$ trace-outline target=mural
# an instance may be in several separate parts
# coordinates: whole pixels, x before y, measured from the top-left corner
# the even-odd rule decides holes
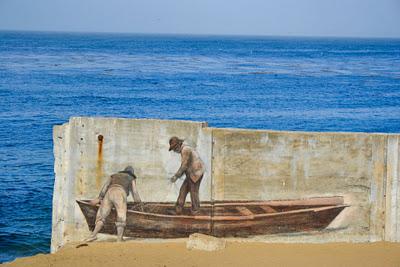
[[[200,184],[204,174],[205,169],[204,164],[199,155],[194,149],[187,145],[182,144],[184,140],[177,137],[172,137],[169,142],[170,146],[169,151],[173,150],[176,153],[181,154],[181,165],[179,169],[176,173],[170,180],[173,183],[185,173],[185,179],[180,189],[179,195],[176,204],[176,214],[182,214],[183,209],[186,198],[188,193],[190,192],[191,202],[191,214],[196,215],[200,213],[200,207],[199,192]]]
[[[248,200],[200,201],[199,194],[200,185],[205,171],[204,163],[195,149],[184,143],[183,139],[173,136],[169,141],[169,150],[181,155],[181,166],[169,180],[174,184],[180,177],[185,176],[184,182],[181,186],[176,203],[170,202],[142,202],[140,198],[136,184],[136,177],[133,167],[128,166],[123,170],[110,176],[102,188],[98,198],[91,200],[76,200],[92,233],[85,241],[90,242],[96,240],[98,232],[117,235],[117,241],[123,241],[123,236],[130,237],[153,238],[167,238],[186,237],[194,233],[201,233],[221,237],[247,237],[257,235],[313,231],[325,229],[348,205],[344,204],[343,196],[321,197],[297,200],[252,201]],[[134,202],[127,202],[128,194],[132,194]],[[188,194],[190,194],[190,204],[185,202]]]
[[[102,229],[107,222],[107,219],[113,207],[115,209],[113,219],[115,223],[118,241],[122,241],[126,224],[127,212],[127,197],[131,192],[135,202],[140,205],[137,206],[142,210],[141,200],[136,187],[136,177],[134,173],[134,169],[130,166],[127,166],[124,170],[112,175],[103,186],[98,198],[88,202],[92,206],[99,206],[96,214],[94,228],[90,236],[86,240],[88,243],[97,239],[97,235]]]

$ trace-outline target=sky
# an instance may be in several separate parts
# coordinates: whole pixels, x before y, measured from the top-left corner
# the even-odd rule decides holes
[[[247,0],[0,0],[0,30],[52,31],[85,32],[108,32],[182,34],[249,35],[283,36],[332,36],[355,37],[389,37],[400,38],[400,0]]]

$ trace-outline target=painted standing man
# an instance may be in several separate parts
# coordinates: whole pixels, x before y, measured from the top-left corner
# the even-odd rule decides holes
[[[89,242],[97,240],[97,235],[105,224],[106,219],[110,213],[113,206],[115,207],[117,214],[117,218],[115,223],[117,230],[117,241],[123,241],[123,235],[126,224],[127,204],[127,198],[131,192],[135,202],[142,203],[136,187],[136,177],[134,173],[134,169],[130,166],[127,166],[124,170],[114,174],[112,174],[102,188],[98,198],[91,201],[92,206],[100,203],[96,218],[96,223],[95,228],[89,237],[84,241]]]
[[[180,190],[176,205],[176,214],[181,214],[183,209],[187,194],[190,192],[191,202],[191,212],[194,216],[199,213],[200,206],[199,193],[199,187],[205,171],[204,164],[199,155],[193,148],[185,144],[184,145],[184,140],[174,136],[169,141],[169,151],[173,150],[175,152],[181,154],[181,166],[173,177],[169,178],[173,183],[184,174],[186,177],[180,189]]]

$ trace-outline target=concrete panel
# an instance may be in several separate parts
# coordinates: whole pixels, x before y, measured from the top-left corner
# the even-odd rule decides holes
[[[106,118],[71,118],[68,124],[54,128],[55,166],[56,178],[54,196],[52,247],[52,252],[68,242],[81,240],[89,234],[86,222],[78,206],[75,202],[76,199],[91,199],[97,197],[102,186],[110,174],[120,171],[128,165],[132,165],[138,177],[137,184],[142,201],[176,201],[182,180],[172,184],[168,179],[176,172],[180,165],[180,155],[168,151],[169,146],[168,141],[170,137],[175,135],[185,138],[185,142],[196,148],[204,161],[207,169],[211,170],[211,131],[201,131],[207,124],[199,122],[147,120],[137,120]],[[210,171],[206,171],[200,190],[200,197],[201,201],[210,200],[210,188],[211,184]],[[103,140],[98,139],[101,134]]]
[[[384,240],[385,236],[385,220],[386,198],[386,193],[385,195],[387,177],[386,176],[387,136],[383,135],[371,135],[372,149],[372,172],[371,187],[370,194],[369,203],[371,203],[370,220],[370,241],[379,241]]]
[[[399,225],[400,219],[400,212],[398,207],[399,201],[400,191],[399,184],[400,186],[399,175],[399,136],[395,135],[389,135],[387,141],[387,168],[386,191],[386,205],[385,236],[385,240],[389,241],[396,242],[400,241],[400,229]]]
[[[324,238],[319,234],[306,237],[295,235],[292,240],[297,241],[307,240],[317,242],[322,239],[336,241],[355,241],[382,240],[382,218],[376,217],[383,212],[382,196],[384,152],[385,147],[384,136],[375,135],[348,133],[313,133],[291,132],[255,131],[231,129],[213,129],[213,200],[253,200],[296,199],[331,196],[343,196],[346,204],[350,204],[332,223]]]

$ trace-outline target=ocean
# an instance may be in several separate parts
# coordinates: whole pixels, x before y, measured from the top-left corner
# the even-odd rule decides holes
[[[0,263],[20,257],[49,252],[51,232],[51,216],[54,175],[53,171],[52,126],[66,122],[72,116],[105,116],[135,118],[152,118],[208,121],[209,126],[302,131],[400,132],[400,39],[371,39],[210,36],[62,33],[18,32],[2,31],[0,38]]]

